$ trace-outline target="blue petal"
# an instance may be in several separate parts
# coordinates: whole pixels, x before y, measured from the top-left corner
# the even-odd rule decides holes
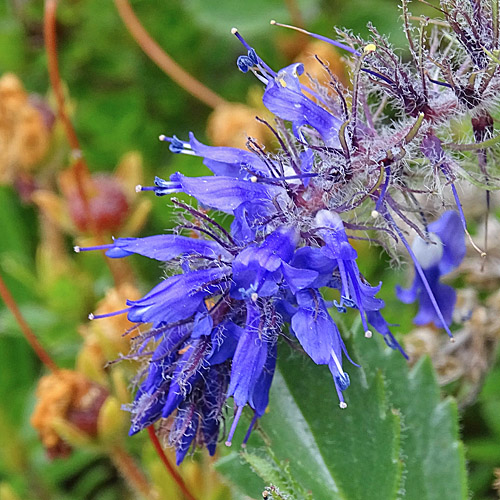
[[[259,173],[266,176],[268,175],[268,168],[262,160],[255,154],[245,150],[229,147],[214,147],[205,145],[195,139],[193,133],[189,133],[190,144],[195,154],[204,158],[203,162],[216,176],[225,176],[243,179],[247,177],[251,173]]]
[[[460,264],[464,257],[466,252],[465,235],[460,217],[458,213],[454,211],[447,211],[437,220],[428,226],[428,231],[438,235],[443,244],[443,255],[439,265],[440,274],[444,275],[456,268]]]
[[[225,322],[217,326],[212,335],[212,351],[206,360],[212,365],[216,365],[224,362],[229,358],[233,357],[238,341],[242,335],[244,330],[231,321],[225,321]]]
[[[306,352],[316,364],[327,364],[331,356],[331,351],[335,343],[335,335],[336,325],[326,309],[324,302],[319,292],[312,290],[302,291],[297,293],[297,300],[299,305],[299,309],[292,318],[291,323],[291,328],[302,346]]]
[[[287,73],[287,78],[283,78],[281,71],[276,80],[270,80],[264,93],[263,100],[264,105],[273,113],[280,118],[291,121],[296,129],[304,125],[308,125],[317,130],[321,135],[327,146],[339,147],[338,133],[343,122],[307,97],[298,89],[296,84],[291,84],[289,80],[298,81],[298,78]]]
[[[228,252],[221,247],[217,242],[176,235],[172,235],[164,234],[141,238],[116,238],[113,243],[114,247],[105,252],[107,256],[113,258],[119,258],[133,254],[137,254],[160,261],[166,262],[182,254],[194,254],[214,258],[221,256],[228,257]]]
[[[256,383],[262,372],[267,357],[268,349],[267,342],[263,340],[259,329],[260,321],[260,310],[256,306],[247,301],[247,317],[245,329],[239,340],[233,360],[229,389],[228,390],[228,397],[233,396],[235,402],[238,407],[247,405]]]
[[[231,213],[239,207],[243,202],[261,203],[266,205],[272,206],[271,200],[284,192],[283,188],[273,185],[242,180],[229,177],[220,176],[210,177],[186,177],[179,173],[171,174],[171,182],[181,186],[179,190],[194,197],[200,202],[207,206],[227,213]]]
[[[318,272],[312,270],[306,269],[302,269],[294,267],[290,265],[285,262],[281,263],[281,269],[284,278],[290,289],[294,294],[303,289],[312,286],[312,285],[318,277]]]
[[[276,366],[277,350],[277,344],[276,342],[269,347],[266,361],[263,369],[253,389],[250,399],[249,404],[255,411],[257,417],[259,418],[264,414],[269,403],[269,393]]]
[[[204,297],[217,290],[215,282],[223,279],[228,274],[228,268],[222,267],[190,272],[191,273],[171,276],[159,284],[142,298],[136,301],[126,301],[131,306],[128,316],[130,321],[146,323],[153,323],[155,327],[163,323],[170,323],[188,318],[196,312],[203,301]]]

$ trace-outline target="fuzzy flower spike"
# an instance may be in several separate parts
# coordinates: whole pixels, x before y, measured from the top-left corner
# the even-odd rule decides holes
[[[271,123],[258,119],[275,137],[280,150],[272,154],[250,137],[245,150],[204,145],[191,134],[186,141],[172,135],[160,137],[174,153],[200,157],[214,176],[192,177],[176,172],[168,179],[156,178],[153,186],[138,186],[138,191],[151,191],[161,197],[181,192],[192,196],[203,209],[172,199],[185,215],[174,233],[138,238],[118,238],[108,245],[77,250],[105,249],[109,258],[121,258],[136,254],[162,262],[168,271],[166,277],[139,300],[129,300],[125,309],[110,314],[125,314],[138,326],[130,357],[144,362],[135,382],[139,388],[131,406],[131,435],[159,421],[168,441],[175,447],[179,464],[194,447],[205,446],[212,455],[220,439],[230,446],[244,410],[254,415],[243,442],[247,441],[257,420],[265,414],[283,332],[316,364],[329,366],[341,409],[347,407],[350,380],[344,361],[357,366],[350,358],[336,322],[349,308],[358,311],[367,339],[376,330],[390,347],[406,355],[391,331],[383,313],[384,303],[377,295],[383,283],[373,287],[362,274],[363,263],[355,247],[356,239],[382,245],[390,254],[399,240],[405,245],[415,264],[415,280],[410,290],[396,291],[403,302],[420,301],[416,323],[432,322],[448,331],[456,294],[439,278],[458,266],[465,252],[463,215],[450,210],[428,226],[421,199],[435,197],[438,190],[422,182],[440,174],[450,181],[453,161],[434,131],[440,107],[448,99],[454,100],[449,112],[455,112],[458,104],[449,86],[436,84],[430,88],[421,71],[404,66],[375,31],[376,44],[345,35],[349,45],[325,39],[353,54],[353,90],[344,89],[332,73],[328,87],[313,82],[310,89],[301,82],[302,64],[293,64],[274,72],[236,30],[232,30],[247,52],[236,61],[241,72],[253,74],[263,86],[263,103],[276,119]],[[378,119],[385,106],[374,113],[368,101],[379,96],[381,87],[407,117],[401,121]],[[233,218],[228,230],[207,212],[207,207]],[[232,401],[233,415],[227,436],[222,436],[228,401]],[[338,297],[331,303],[325,300],[325,293]],[[413,234],[413,247],[408,243],[405,234]]]

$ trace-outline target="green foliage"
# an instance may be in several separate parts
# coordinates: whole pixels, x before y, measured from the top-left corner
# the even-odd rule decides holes
[[[399,353],[381,347],[381,339],[366,340],[357,332],[351,349],[362,368],[350,367],[351,386],[347,393],[348,408],[344,410],[338,408],[334,387],[329,371],[323,366],[313,366],[296,354],[281,363],[272,388],[269,412],[261,421],[261,435],[273,454],[264,454],[262,438],[254,440],[242,456],[267,484],[274,484],[293,498],[306,499],[304,492],[311,491],[314,499],[347,500],[365,498],[387,500],[402,497],[412,499],[446,499],[455,500],[467,498],[464,451],[458,436],[456,404],[451,399],[442,400],[429,360],[423,360],[410,370]],[[234,458],[230,461],[226,458],[221,465],[221,470],[236,482],[240,476],[241,462]]]

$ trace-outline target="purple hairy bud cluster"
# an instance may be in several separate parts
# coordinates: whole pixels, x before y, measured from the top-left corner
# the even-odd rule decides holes
[[[253,73],[263,87],[263,104],[275,117],[273,123],[258,119],[273,133],[280,151],[271,153],[250,137],[246,149],[205,146],[191,134],[186,140],[161,135],[173,153],[198,156],[214,175],[193,178],[176,172],[168,179],[156,178],[152,187],[137,186],[139,191],[153,191],[158,197],[183,192],[197,200],[202,209],[171,199],[186,214],[176,233],[137,238],[119,238],[102,247],[112,259],[137,254],[168,265],[169,275],[139,300],[130,300],[123,311],[139,330],[131,356],[144,360],[135,399],[129,408],[132,418],[131,435],[163,419],[169,419],[169,441],[176,449],[179,464],[191,447],[205,446],[212,455],[222,437],[229,446],[245,406],[254,414],[244,442],[265,412],[283,331],[318,365],[328,365],[341,408],[346,408],[350,380],[344,364],[351,361],[337,324],[348,308],[358,312],[366,338],[378,332],[389,347],[407,356],[390,329],[382,299],[377,296],[383,283],[368,283],[353,241],[366,238],[393,253],[397,245],[406,249],[416,271],[410,290],[397,289],[397,295],[404,304],[418,300],[417,324],[433,323],[451,336],[450,326],[456,297],[452,287],[441,283],[441,277],[458,267],[465,254],[466,221],[455,184],[462,175],[461,160],[468,149],[475,152],[478,167],[467,171],[467,177],[487,187],[496,181],[488,171],[488,158],[494,144],[492,111],[500,85],[498,50],[498,16],[483,1],[461,2],[442,0],[439,10],[445,19],[434,25],[427,19],[412,26],[406,3],[402,11],[412,59],[404,64],[385,38],[372,27],[370,41],[340,31],[341,41],[310,35],[347,50],[352,68],[352,85],[346,89],[331,73],[329,86],[302,84],[303,64],[297,63],[274,71],[234,28],[234,33],[246,49],[236,64],[243,73]],[[443,130],[452,118],[470,120],[474,134],[470,144],[447,144]],[[233,398],[235,412],[227,436],[221,437],[227,399]],[[207,209],[232,216],[230,229],[223,227]],[[444,202],[444,193],[449,192],[454,203]]]

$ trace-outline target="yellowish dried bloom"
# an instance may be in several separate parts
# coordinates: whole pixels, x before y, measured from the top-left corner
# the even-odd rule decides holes
[[[6,73],[0,79],[0,183],[10,183],[22,172],[30,171],[44,157],[49,145],[49,131],[39,110],[30,103],[29,97],[19,79],[14,74]]]
[[[265,143],[268,136],[268,132],[265,126],[256,121],[255,117],[260,113],[261,117],[264,113],[258,110],[243,104],[235,103],[227,103],[216,108],[209,117],[207,128],[207,133],[213,146],[226,146],[230,147],[245,148],[249,136],[255,139],[260,143]]]
[[[38,432],[41,440],[51,458],[69,455],[71,448],[67,438],[69,434],[92,438],[97,435],[97,430],[99,410],[109,394],[103,387],[88,380],[84,375],[72,370],[60,370],[43,377],[39,382],[36,393],[38,401],[31,419],[31,423]]]
[[[117,315],[90,322],[81,328],[80,332],[84,338],[84,344],[78,355],[77,364],[77,369],[99,383],[106,383],[106,375],[104,371],[104,367],[108,361],[116,359],[122,354],[128,353],[130,349],[129,338],[123,334],[135,325],[127,320],[126,315]],[[109,289],[105,297],[99,302],[95,314],[104,314],[116,310],[123,309],[127,299],[136,300],[140,298],[138,290],[128,282],[116,288]]]

